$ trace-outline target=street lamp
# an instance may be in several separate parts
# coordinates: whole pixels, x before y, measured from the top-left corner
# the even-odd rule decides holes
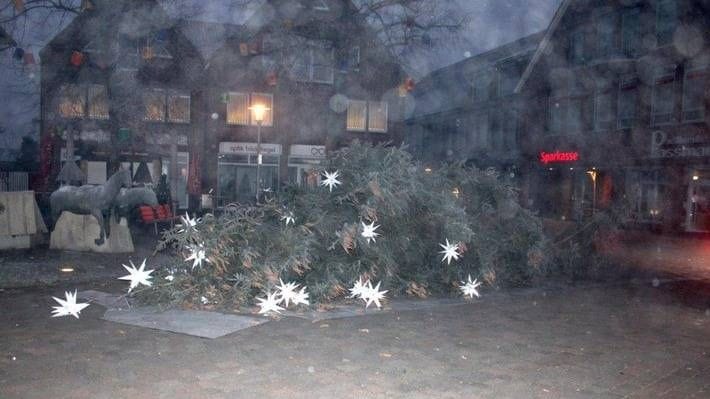
[[[261,142],[261,129],[266,112],[270,110],[264,104],[256,103],[249,108],[253,114],[253,119],[257,124],[257,159],[256,182],[256,202],[258,205],[259,201],[261,188],[260,173],[260,168],[262,163]]]

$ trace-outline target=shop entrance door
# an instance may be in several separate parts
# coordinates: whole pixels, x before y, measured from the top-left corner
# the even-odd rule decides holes
[[[686,231],[691,232],[710,232],[710,179],[704,179],[698,178],[698,180],[691,179],[688,190],[688,196],[686,208]]]

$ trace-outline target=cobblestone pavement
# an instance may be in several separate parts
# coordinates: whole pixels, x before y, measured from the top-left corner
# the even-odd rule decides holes
[[[426,310],[398,312],[316,322],[291,317],[273,321],[214,340],[210,340],[106,322],[99,319],[105,310],[96,304],[84,310],[80,318],[50,318],[51,295],[59,295],[63,288],[0,291],[0,398],[92,398],[290,398],[632,398],[710,398],[710,310],[681,304],[673,291],[647,284],[634,286],[583,286],[560,289],[486,292],[481,300],[466,305]]]

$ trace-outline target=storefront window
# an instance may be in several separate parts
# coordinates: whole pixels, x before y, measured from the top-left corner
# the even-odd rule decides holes
[[[663,215],[663,206],[662,202],[666,191],[666,185],[662,178],[661,170],[628,170],[626,180],[626,191],[627,199],[631,207],[630,212],[631,219],[639,222],[654,223],[659,222]]]
[[[256,154],[232,155],[221,154],[219,159],[218,166],[218,206],[223,206],[233,203],[246,203],[255,201],[256,193],[256,182],[257,158]],[[263,156],[260,171],[261,188],[262,192],[277,191],[279,186],[279,156]]]

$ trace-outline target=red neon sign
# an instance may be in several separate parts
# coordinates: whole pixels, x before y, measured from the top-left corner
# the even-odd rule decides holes
[[[575,162],[579,160],[579,153],[575,151],[573,152],[564,152],[556,151],[553,153],[540,152],[540,162],[544,164],[555,163],[564,163]]]

